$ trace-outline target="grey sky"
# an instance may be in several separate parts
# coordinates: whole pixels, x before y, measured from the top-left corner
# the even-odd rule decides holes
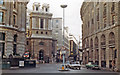
[[[62,17],[63,11],[62,13],[62,8],[59,6],[62,4],[67,4],[68,6],[69,7],[65,8],[65,26],[68,26],[69,28],[69,32],[74,35],[78,40],[79,36],[79,34],[82,38],[82,34],[81,30],[82,32],[81,27],[82,23],[80,17],[80,8],[83,1],[84,0],[30,0],[29,4],[28,5],[28,9],[32,9],[32,3],[36,2],[40,2],[41,6],[43,3],[47,3],[50,4],[50,12],[53,13],[53,18],[58,17]]]

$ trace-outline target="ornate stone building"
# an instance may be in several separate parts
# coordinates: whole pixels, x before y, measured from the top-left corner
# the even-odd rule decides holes
[[[92,62],[97,64],[102,68],[113,69],[111,68],[116,67],[119,71],[120,69],[120,38],[119,40],[120,34],[120,14],[119,16],[120,10],[120,3],[118,2],[85,2],[82,4],[81,11],[81,17],[83,22],[82,29],[82,39],[83,57],[83,63],[86,64],[89,62]]]
[[[1,54],[0,55],[3,57],[9,57],[10,54],[12,54],[14,58],[16,55],[21,56],[23,55],[26,48],[26,33],[25,35],[26,31],[26,11],[27,7],[26,7],[28,2],[27,1],[25,2],[20,2],[16,0],[12,2],[4,2],[4,0],[0,0],[0,50]]]
[[[40,3],[35,3],[37,2],[33,3],[33,11],[31,11],[30,16],[30,29],[29,27],[27,34],[28,32],[27,43],[27,48],[30,52],[31,53],[31,57],[42,61],[48,62],[52,62],[54,57],[56,56],[54,55],[56,50],[56,40],[53,39],[52,34],[52,24],[51,20],[52,16],[52,13],[49,12],[49,4],[43,4],[41,8],[40,5],[41,7]]]

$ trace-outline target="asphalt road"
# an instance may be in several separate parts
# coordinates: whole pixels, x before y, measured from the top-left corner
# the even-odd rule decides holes
[[[99,70],[92,70],[84,68],[81,68],[81,70],[76,70],[70,69],[70,71],[62,71],[62,72],[57,70],[61,69],[60,68],[60,65],[62,64],[37,64],[37,67],[35,68],[22,68],[16,69],[6,70],[2,70],[2,73],[116,73],[114,72],[107,71]]]

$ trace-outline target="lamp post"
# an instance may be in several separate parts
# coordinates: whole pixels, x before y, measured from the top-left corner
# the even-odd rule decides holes
[[[60,5],[62,9],[63,7],[63,48],[64,46],[64,32],[65,20],[64,22],[65,18],[65,8],[68,6],[66,5]],[[66,52],[64,48],[63,49],[62,53],[63,55],[63,66],[65,63],[65,54]],[[64,67],[65,69],[65,66]]]
[[[63,47],[64,45],[64,33],[65,21],[64,22],[65,18],[65,7],[66,9],[67,5],[61,5],[61,8],[63,8]]]

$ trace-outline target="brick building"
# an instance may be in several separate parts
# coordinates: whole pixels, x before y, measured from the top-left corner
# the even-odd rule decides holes
[[[110,69],[114,69],[112,68],[115,67],[120,70],[120,38],[119,40],[120,34],[120,14],[119,16],[120,10],[120,3],[118,2],[85,2],[82,4],[81,11],[81,17],[83,22],[82,29],[82,39],[83,57],[83,63],[86,64],[89,62],[93,62],[97,64],[102,68]]]
[[[41,8],[40,5],[40,3],[35,3],[37,2],[33,3],[33,11],[31,11],[29,15],[31,16],[29,16],[30,18],[30,24],[27,34],[28,32],[27,41],[27,49],[30,51],[31,57],[36,59],[39,60],[47,62],[51,62],[54,61],[55,54],[56,48],[56,40],[53,39],[52,34],[52,24],[51,20],[52,16],[52,13],[49,12],[49,4],[43,4]]]

